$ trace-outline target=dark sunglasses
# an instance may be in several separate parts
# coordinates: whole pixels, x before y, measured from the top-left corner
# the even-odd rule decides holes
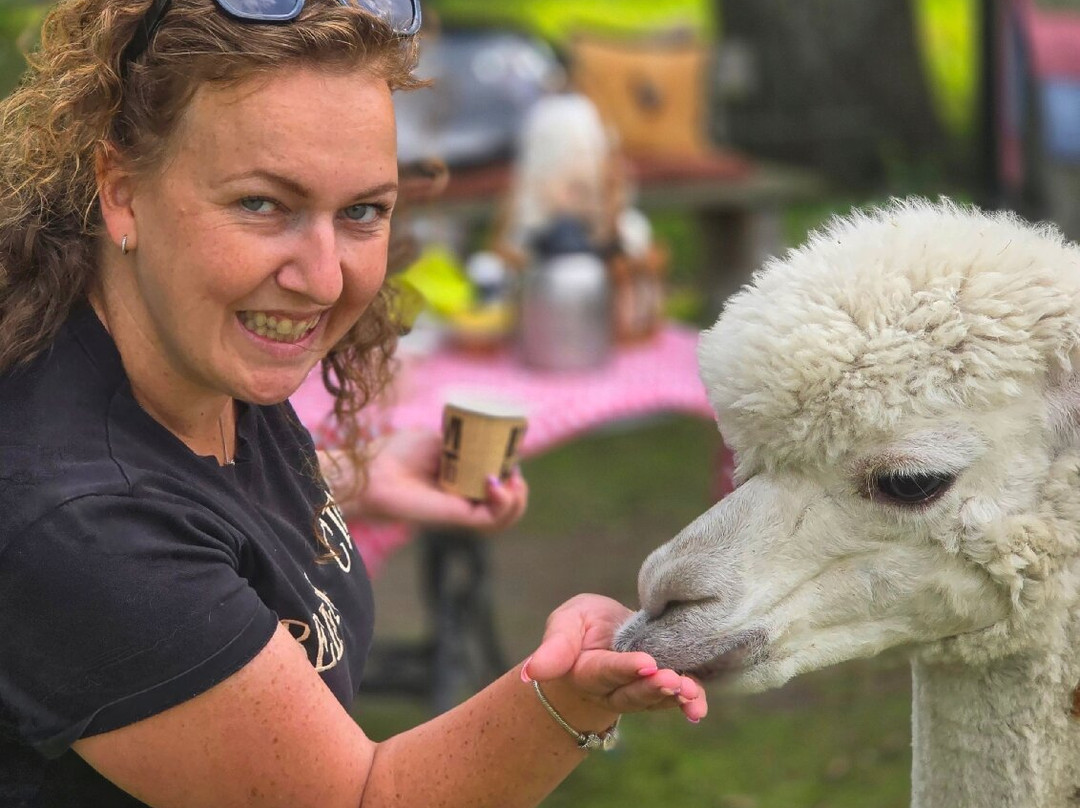
[[[300,15],[306,0],[214,0],[220,10],[241,21],[272,23],[288,22]],[[421,25],[420,0],[339,0],[341,5],[354,6],[386,22],[398,36],[408,37],[417,33]],[[146,51],[172,0],[154,0],[142,20],[133,38],[122,54],[122,65],[126,65],[138,58]]]

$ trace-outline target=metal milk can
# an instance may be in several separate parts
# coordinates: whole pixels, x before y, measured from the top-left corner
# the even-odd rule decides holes
[[[522,273],[519,306],[519,349],[523,363],[534,368],[550,370],[578,370],[596,367],[609,359],[613,341],[611,291],[606,266],[591,242],[585,224],[576,218],[560,218],[534,240],[532,261]]]

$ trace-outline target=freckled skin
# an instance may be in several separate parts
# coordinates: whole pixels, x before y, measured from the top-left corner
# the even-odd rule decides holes
[[[108,228],[129,235],[130,255],[107,252],[102,292],[94,302],[117,344],[139,401],[166,424],[188,424],[202,412],[219,412],[228,397],[263,404],[281,401],[295,390],[324,353],[344,335],[378,292],[385,273],[390,218],[355,206],[359,204],[393,206],[396,199],[396,134],[389,91],[384,81],[370,76],[345,77],[302,70],[274,80],[279,93],[269,94],[248,87],[199,90],[183,120],[164,169],[134,183],[117,174],[101,195]],[[247,310],[323,317],[304,349],[289,351],[254,339],[237,316]],[[308,117],[296,115],[295,99],[339,97],[336,86],[347,84],[357,104],[336,104],[332,117],[338,130],[351,132],[348,138],[313,136]],[[358,213],[373,221],[354,221]]]

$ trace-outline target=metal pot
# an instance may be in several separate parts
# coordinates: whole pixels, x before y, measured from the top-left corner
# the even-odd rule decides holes
[[[601,365],[610,357],[613,339],[611,290],[605,263],[590,243],[584,225],[573,218],[557,221],[534,245],[534,260],[524,271],[521,278],[519,310],[519,344],[521,360],[528,366],[549,370],[583,370]]]

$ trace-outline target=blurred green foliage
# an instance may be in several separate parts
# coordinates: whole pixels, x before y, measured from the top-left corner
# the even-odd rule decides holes
[[[23,54],[34,42],[37,29],[47,9],[47,5],[35,2],[22,2],[9,0],[7,4],[0,6],[0,96],[6,95],[14,88],[26,65]]]
[[[689,29],[708,37],[714,35],[716,24],[714,11],[718,4],[712,0],[595,0],[531,0],[527,2],[508,2],[494,3],[489,0],[425,0],[425,8],[434,11],[445,25],[463,25],[504,26],[537,34],[555,44],[560,44],[575,31],[584,29],[626,33],[637,33],[660,30]]]
[[[979,41],[982,34],[982,27],[977,0],[920,0],[914,4],[915,25],[920,38],[921,52],[939,117],[955,137],[968,137],[977,120],[977,93],[980,80]]]

